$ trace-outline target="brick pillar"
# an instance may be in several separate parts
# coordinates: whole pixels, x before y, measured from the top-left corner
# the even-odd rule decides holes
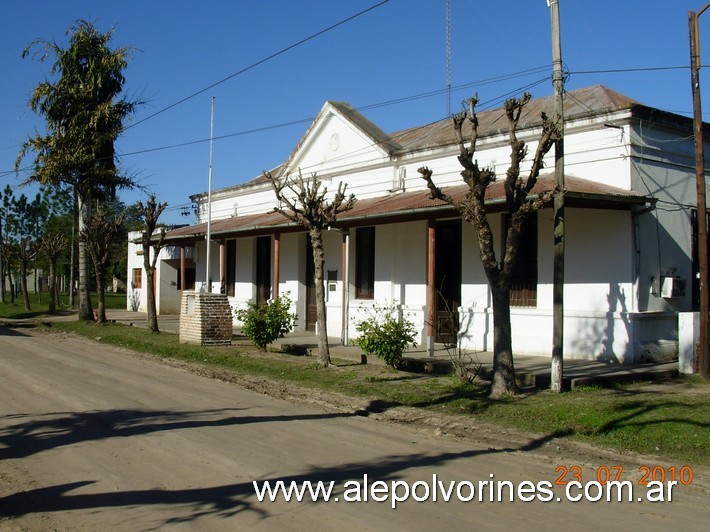
[[[231,345],[232,331],[232,312],[226,294],[207,293],[192,291],[184,291],[182,296],[179,325],[179,337],[180,343],[188,343],[202,345]]]

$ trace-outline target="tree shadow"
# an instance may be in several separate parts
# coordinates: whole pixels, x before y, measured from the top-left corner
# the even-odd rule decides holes
[[[606,316],[606,325],[601,343],[602,348],[596,359],[600,361],[615,363],[620,363],[619,358],[615,352],[614,346],[615,338],[615,316],[618,312],[624,326],[627,338],[631,338],[631,324],[629,319],[625,293],[618,283],[609,283],[609,291],[607,295],[608,310]]]
[[[28,490],[0,498],[0,517],[14,518],[33,513],[63,512],[90,509],[96,511],[103,509],[154,506],[169,506],[172,516],[155,527],[193,522],[202,517],[213,515],[219,518],[228,518],[243,512],[254,512],[261,520],[272,516],[268,510],[272,503],[266,498],[262,504],[258,502],[252,481],[210,487],[172,490],[168,489],[156,489],[95,493],[72,494],[73,491],[93,484],[97,481],[87,480]],[[473,459],[482,455],[525,450],[521,448],[471,450],[436,454],[412,453],[387,456],[374,462],[370,461],[354,462],[325,467],[314,467],[306,471],[292,475],[276,475],[258,480],[259,485],[268,481],[273,488],[279,480],[288,486],[293,482],[298,484],[308,481],[314,484],[335,482],[332,496],[338,496],[344,492],[344,483],[349,480],[362,481],[365,475],[373,480],[388,481],[399,479],[404,471],[421,468],[441,466],[452,461]],[[537,444],[533,442],[527,445],[540,446],[546,444],[546,437]]]
[[[27,324],[2,324],[0,327],[0,336],[4,336],[23,337],[30,336],[17,329],[27,328],[31,328],[35,326],[33,325],[31,326]]]
[[[625,428],[634,427],[639,428],[654,425],[660,425],[669,423],[690,425],[702,428],[710,428],[710,422],[701,422],[693,419],[677,417],[669,417],[644,420],[639,418],[643,416],[651,414],[660,408],[667,408],[678,407],[687,408],[686,404],[675,401],[668,401],[652,403],[637,401],[634,401],[617,406],[616,410],[621,416],[608,421],[602,424],[599,428],[595,429],[594,434],[608,434],[620,429]]]
[[[89,441],[97,441],[114,438],[122,438],[153,433],[196,428],[230,426],[257,423],[327,419],[360,415],[353,413],[331,413],[276,416],[256,416],[230,415],[243,409],[230,408],[189,412],[173,411],[133,410],[128,409],[82,412],[60,412],[40,415],[34,414],[18,414],[3,416],[0,420],[19,420],[20,422],[0,428],[0,459],[22,458],[52,449]]]

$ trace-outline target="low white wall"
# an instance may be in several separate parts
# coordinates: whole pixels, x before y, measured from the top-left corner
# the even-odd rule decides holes
[[[673,360],[677,355],[677,329],[675,314],[671,312],[645,313],[583,311],[566,311],[564,322],[564,356],[573,359],[599,360],[618,363],[635,363]],[[550,310],[530,309],[511,309],[512,344],[514,353],[550,357],[552,348],[552,314]],[[468,307],[459,309],[463,329],[468,328],[468,333],[462,336],[462,347],[476,351],[493,351],[493,312],[491,307],[479,308]]]

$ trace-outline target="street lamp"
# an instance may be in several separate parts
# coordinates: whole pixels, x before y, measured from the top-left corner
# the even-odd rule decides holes
[[[700,60],[700,49],[698,25],[698,19],[710,6],[710,2],[697,13],[692,11],[688,12],[690,36],[691,74],[694,119],[693,123],[696,172],[696,179],[698,239],[699,270],[700,312],[699,320],[700,324],[698,355],[699,368],[701,375],[705,378],[710,378],[710,359],[708,351],[708,317],[710,310],[710,305],[708,289],[708,261],[706,197],[704,158],[703,125],[702,117],[699,78]]]

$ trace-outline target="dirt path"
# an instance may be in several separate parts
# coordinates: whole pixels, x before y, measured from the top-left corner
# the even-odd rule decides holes
[[[30,330],[0,329],[0,530],[148,530],[167,528],[179,530],[295,529],[350,530],[452,529],[545,526],[585,529],[700,529],[707,519],[707,469],[697,469],[693,485],[676,489],[673,503],[467,502],[403,502],[393,511],[389,502],[258,502],[252,480],[335,481],[337,496],[344,498],[343,484],[350,480],[430,482],[433,474],[446,482],[501,480],[555,481],[557,466],[580,465],[584,480],[593,480],[598,466],[624,463],[627,479],[636,481],[639,462],[650,465],[647,458],[615,455],[587,447],[479,426],[470,426],[457,419],[398,408],[378,412],[378,406],[332,394],[314,394],[263,379],[239,377],[181,364],[168,364],[89,341],[58,334],[38,334]]]

